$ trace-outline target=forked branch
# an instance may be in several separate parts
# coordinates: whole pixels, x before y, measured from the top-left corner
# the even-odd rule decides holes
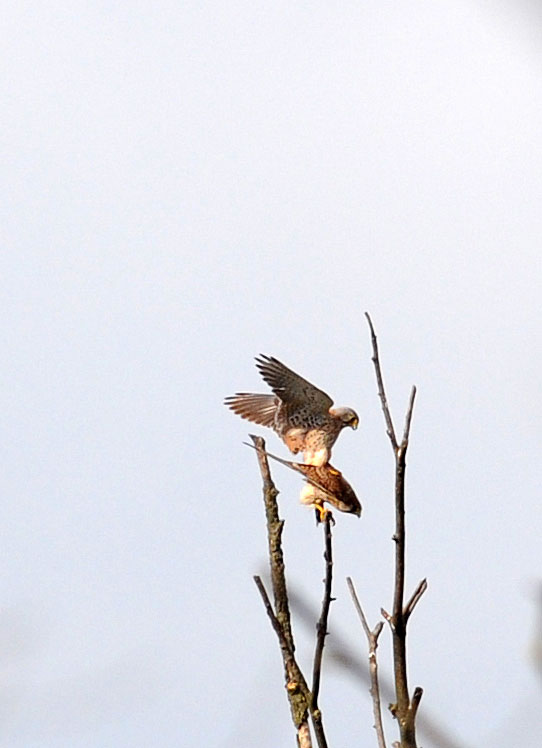
[[[370,629],[357,595],[351,578],[347,576],[347,582],[353,602],[359,617],[368,642],[368,652],[369,668],[371,683],[370,692],[373,704],[374,726],[376,731],[378,744],[379,748],[386,748],[386,744],[382,720],[379,679],[378,678],[378,666],[376,653],[378,645],[378,639],[383,627],[382,621],[378,622],[373,630]]]
[[[370,686],[371,682],[369,670],[365,665],[365,659],[361,659],[358,654],[357,649],[352,646],[350,639],[342,636],[339,631],[334,631],[333,640],[327,643],[328,657],[345,673],[352,677],[363,686]],[[417,716],[416,723],[417,729],[424,741],[424,745],[434,745],[440,748],[472,748],[463,741],[456,737],[452,728],[444,725],[442,714],[432,715],[428,712],[427,707]],[[313,631],[315,611],[304,591],[289,585],[289,598],[292,612],[297,615],[307,631]],[[390,703],[395,699],[393,678],[388,678],[379,670],[379,683],[382,703]]]
[[[395,500],[396,520],[394,537],[395,545],[395,577],[393,607],[391,615],[382,609],[382,614],[388,623],[392,632],[396,702],[391,711],[398,720],[401,740],[400,744],[401,748],[417,748],[415,729],[415,718],[423,691],[420,687],[415,690],[412,700],[409,695],[407,671],[406,638],[406,624],[413,610],[427,586],[425,579],[418,587],[404,608],[406,531],[405,520],[405,483],[406,459],[413,411],[416,393],[416,388],[412,387],[406,414],[402,440],[400,445],[397,441],[385,391],[381,369],[377,339],[370,316],[366,313],[371,335],[373,354],[372,358],[375,369],[378,393],[383,409],[387,432],[391,442],[395,460]]]

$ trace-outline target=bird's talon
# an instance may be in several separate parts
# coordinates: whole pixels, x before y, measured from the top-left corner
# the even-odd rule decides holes
[[[316,516],[317,524],[322,523],[326,521],[328,517],[332,525],[336,525],[331,511],[326,509],[320,504],[315,504]]]

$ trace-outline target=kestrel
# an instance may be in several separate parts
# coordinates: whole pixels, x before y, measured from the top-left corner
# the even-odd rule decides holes
[[[225,399],[225,404],[240,416],[248,420],[273,429],[288,447],[293,454],[303,453],[305,463],[317,466],[324,465],[329,461],[332,448],[342,429],[347,426],[356,429],[359,421],[357,414],[351,408],[343,407],[333,408],[333,400],[325,393],[291,370],[275,358],[262,355],[256,358],[256,365],[265,382],[269,385],[274,394],[237,393]]]
[[[323,502],[327,502],[342,512],[354,514],[359,517],[363,509],[353,489],[343,476],[341,472],[329,464],[318,466],[299,463],[285,460],[265,451],[265,455],[302,474],[307,482],[307,486],[301,491],[300,502],[306,505],[314,507],[317,511],[317,519],[321,521],[325,518],[326,511],[323,507]],[[257,449],[248,443],[247,445]]]

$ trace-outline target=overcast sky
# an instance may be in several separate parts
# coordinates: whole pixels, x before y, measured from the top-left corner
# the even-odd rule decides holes
[[[423,576],[430,586],[410,622],[409,643],[411,683],[425,688],[420,714],[433,716],[463,746],[511,746],[506,727],[513,721],[515,744],[535,748],[541,743],[540,692],[527,655],[535,632],[534,581],[540,578],[540,436],[542,164],[542,11],[538,3],[516,0],[408,2],[146,2],[19,2],[3,12],[1,289],[2,555],[0,585],[1,748],[136,748],[210,745],[225,748],[294,746],[278,647],[251,578],[265,569],[265,524],[255,455],[242,445],[250,431],[265,434],[271,451],[288,456],[275,434],[245,423],[221,406],[222,397],[239,390],[266,391],[252,362],[257,353],[274,355],[360,414],[360,429],[341,434],[333,457],[364,503],[363,517],[338,516],[335,531],[335,594],[328,647],[344,641],[363,658],[366,646],[347,594],[345,576],[352,575],[371,622],[392,602],[393,460],[379,409],[364,311],[371,311],[378,334],[391,407],[400,429],[412,383],[419,386],[408,463],[408,594]],[[322,595],[322,537],[311,512],[298,504],[300,478],[278,465],[272,469],[279,489],[289,580],[316,610]],[[330,746],[367,745],[374,740],[368,690],[325,655],[320,699]],[[296,617],[300,660],[308,673],[315,634]],[[382,673],[390,672],[391,640],[384,631],[380,651]],[[387,725],[389,743],[397,737],[394,724]]]

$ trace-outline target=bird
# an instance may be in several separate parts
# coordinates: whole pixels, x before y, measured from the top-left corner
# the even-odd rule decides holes
[[[333,407],[333,400],[324,392],[287,367],[276,358],[261,354],[256,359],[256,365],[263,379],[270,387],[274,394],[259,394],[240,392],[226,398],[224,402],[233,412],[248,420],[273,429],[293,454],[303,453],[304,463],[318,466],[324,465],[330,461],[331,450],[343,428],[348,426],[355,430],[358,426],[359,418],[355,411],[348,407]]]
[[[297,472],[302,474],[307,484],[301,492],[300,503],[314,507],[316,511],[317,521],[323,521],[328,513],[322,505],[325,501],[342,512],[354,514],[360,518],[362,507],[353,489],[344,477],[341,472],[328,463],[324,465],[310,465],[286,460],[246,442],[246,445],[264,453],[265,455]]]

